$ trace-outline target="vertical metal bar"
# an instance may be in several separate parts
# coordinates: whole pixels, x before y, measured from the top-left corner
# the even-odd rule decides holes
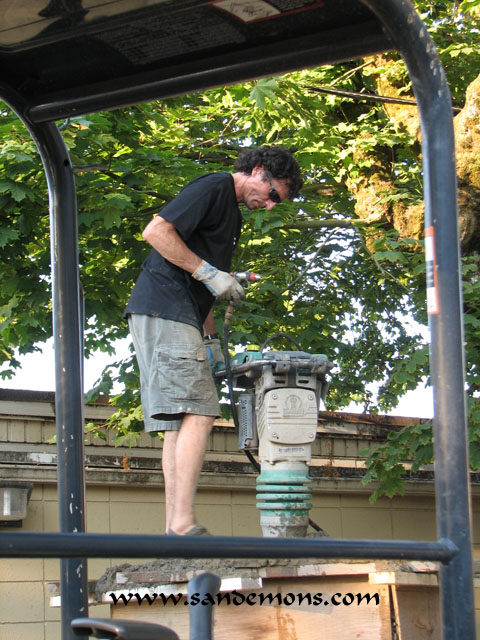
[[[431,338],[430,354],[431,372],[434,391],[434,431],[437,526],[439,538],[450,539],[460,550],[451,562],[442,565],[440,577],[443,627],[443,639],[448,640],[475,639],[468,447],[464,377],[464,357],[457,204],[457,189],[451,99],[444,72],[433,43],[409,0],[362,0],[380,19],[405,60],[419,106],[421,118],[424,182],[428,307]]]
[[[53,315],[53,328],[55,349],[57,464],[59,523],[61,533],[85,532],[84,420],[83,413],[83,324],[80,295],[76,191],[73,170],[67,149],[59,130],[54,123],[33,124],[26,116],[26,103],[22,97],[6,85],[0,85],[0,95],[24,123],[36,143],[44,168],[48,185],[50,212]],[[88,616],[88,582],[86,558],[62,558],[60,562],[61,573],[62,625],[62,640],[74,640],[74,635],[70,625],[72,618]]]
[[[77,211],[74,177],[68,152],[58,129],[53,123],[30,126],[46,170],[50,202],[51,246],[53,302],[53,326],[55,350],[57,461],[59,514],[60,532],[85,532],[85,500],[83,418],[83,355],[78,255]],[[74,636],[70,623],[73,618],[88,616],[87,562],[85,558],[63,558],[61,564],[62,640],[73,640]]]

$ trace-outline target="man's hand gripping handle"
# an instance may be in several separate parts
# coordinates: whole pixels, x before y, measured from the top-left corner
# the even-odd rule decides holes
[[[228,300],[235,306],[240,306],[245,296],[244,290],[235,277],[226,272],[221,271],[203,259],[198,268],[192,273],[192,277],[203,283],[216,298],[223,300]]]

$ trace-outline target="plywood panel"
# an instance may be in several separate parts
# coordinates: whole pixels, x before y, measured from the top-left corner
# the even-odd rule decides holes
[[[400,587],[392,586],[392,596],[397,623],[399,640],[441,640],[441,627],[438,588],[426,588]]]
[[[231,593],[230,605],[225,599],[215,608],[215,640],[303,640],[307,639],[318,640],[370,640],[375,639],[392,640],[388,585],[370,585],[363,581],[357,581],[328,578],[321,580],[295,580],[265,581],[262,589]],[[126,606],[117,606],[112,613],[114,618],[136,619],[163,624],[174,628],[182,640],[188,640],[188,609],[184,599],[175,606],[170,603],[166,605],[158,604],[138,606],[136,602]],[[261,604],[260,593],[271,595],[272,601],[268,598]],[[366,593],[376,597],[367,602]]]

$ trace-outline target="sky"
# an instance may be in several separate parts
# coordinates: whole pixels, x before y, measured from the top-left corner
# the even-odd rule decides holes
[[[0,388],[46,391],[51,391],[55,390],[53,341],[51,338],[45,345],[42,352],[29,354],[20,358],[22,366],[15,377],[10,380],[0,380]],[[388,415],[422,418],[433,418],[433,399],[431,389],[425,389],[422,385],[408,393],[401,399],[399,405]],[[129,355],[128,347],[131,339],[127,338],[117,342],[117,350],[114,356],[99,353],[86,360],[84,370],[86,391],[92,388],[106,365]],[[353,403],[342,410],[355,413],[363,413],[363,407]]]

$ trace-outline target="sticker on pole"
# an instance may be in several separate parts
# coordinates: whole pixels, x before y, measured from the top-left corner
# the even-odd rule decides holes
[[[426,271],[426,283],[427,305],[427,314],[435,314],[439,313],[439,309],[437,283],[435,252],[434,230],[433,226],[425,228],[425,249]]]

